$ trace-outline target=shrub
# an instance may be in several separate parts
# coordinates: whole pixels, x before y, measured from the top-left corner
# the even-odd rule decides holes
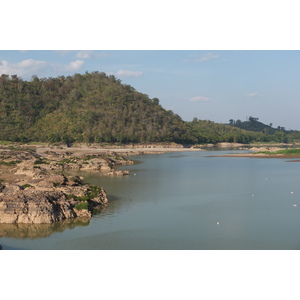
[[[21,186],[23,189],[28,188],[33,186],[29,184],[25,184]]]
[[[44,161],[46,160],[40,159],[38,161],[37,159],[34,163],[34,165],[43,164],[49,164],[51,163]]]
[[[3,161],[0,161],[1,166],[2,165],[9,166],[13,166],[21,162],[22,161],[11,161],[7,162]]]
[[[83,202],[78,204],[75,206],[75,209],[80,210],[84,209],[88,209],[88,203],[87,202]]]

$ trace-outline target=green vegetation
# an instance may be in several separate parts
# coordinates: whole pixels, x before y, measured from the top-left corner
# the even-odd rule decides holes
[[[247,120],[243,122],[240,120],[232,120],[234,119],[229,120],[229,125],[237,128],[252,132],[259,135],[260,133],[259,141],[264,142],[271,142],[288,143],[298,142],[300,139],[300,131],[287,131],[284,127],[278,126],[277,128],[273,128],[271,123],[268,125],[258,122],[259,118],[252,117],[250,116]]]
[[[23,189],[28,188],[33,186],[29,184],[25,184],[21,186]]]
[[[82,202],[86,202],[90,201],[95,198],[99,197],[99,196],[101,192],[101,188],[97,186],[91,185],[89,185],[89,188],[85,195],[81,196],[75,196],[74,194],[70,194],[66,196],[66,199],[69,200],[73,199],[74,200]]]
[[[54,78],[40,78],[33,76],[31,81],[25,81],[14,75],[10,77],[4,74],[0,75],[0,140],[4,144],[11,142],[21,142],[31,143],[38,142],[55,144],[60,143],[72,144],[76,142],[93,143],[117,143],[121,144],[136,143],[148,143],[171,142],[187,144],[231,142],[245,143],[254,142],[294,142],[300,140],[300,131],[286,131],[284,127],[272,128],[272,126],[261,124],[257,118],[251,117],[245,122],[230,120],[228,125],[195,119],[191,122],[186,122],[170,110],[165,110],[159,103],[157,98],[150,99],[148,95],[138,92],[129,85],[124,84],[113,76],[98,72],[82,74],[76,74],[72,76],[61,76]]]
[[[265,151],[255,152],[258,154],[277,155],[275,154],[290,155],[300,155],[300,149],[296,149],[295,147],[295,149],[291,148],[292,149],[284,149],[271,152],[273,151]]]
[[[0,161],[0,165],[9,166],[13,166],[21,162],[22,161],[11,161],[7,162],[3,161]]]
[[[80,210],[84,209],[88,209],[89,204],[87,202],[83,202],[78,204],[75,206],[75,209]]]
[[[31,81],[24,81],[16,76],[0,75],[0,119],[1,125],[0,140],[19,142],[26,142],[35,141],[55,143],[65,143],[82,142],[91,143],[96,142],[121,143],[156,142],[165,141],[190,142],[190,137],[181,118],[170,111],[163,109],[156,98],[150,99],[147,95],[137,92],[133,87],[123,84],[112,75],[108,76],[104,73],[94,72],[93,73],[77,74],[73,76],[62,76],[55,78],[39,78],[35,76]]]
[[[43,159],[39,159],[35,161],[34,164],[34,165],[45,164],[51,164]]]
[[[86,161],[89,160],[100,157],[96,155],[89,155],[87,156],[86,156],[84,160]],[[107,154],[107,156],[108,156],[108,155]]]

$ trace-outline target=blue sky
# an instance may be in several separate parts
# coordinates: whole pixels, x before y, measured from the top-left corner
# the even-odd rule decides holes
[[[67,51],[43,50],[28,51],[14,50],[1,50],[0,55],[0,74],[16,74],[25,80],[30,80],[32,75],[40,77],[51,77],[96,71],[114,75],[124,83],[129,84],[138,91],[147,94],[151,98],[157,97],[164,108],[172,110],[186,120],[191,120],[195,117],[225,123],[231,118],[244,120],[250,116],[258,117],[260,121],[268,124],[272,122],[274,127],[284,126],[288,129],[300,130],[300,125],[298,113],[300,106],[300,51],[279,50],[252,51],[238,50],[234,51],[206,50],[201,51],[195,50],[124,50],[104,51],[78,50]]]

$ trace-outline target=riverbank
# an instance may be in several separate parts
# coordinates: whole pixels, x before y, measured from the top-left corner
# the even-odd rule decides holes
[[[42,155],[48,151],[54,151],[60,153],[72,152],[75,156],[90,155],[104,154],[115,153],[126,156],[130,156],[148,154],[161,154],[169,152],[179,152],[202,151],[206,151],[203,149],[191,147],[184,147],[183,145],[173,144],[162,146],[164,145],[141,145],[129,146],[131,145],[116,146],[108,145],[104,146],[90,145],[90,146],[82,144],[83,145],[76,145],[68,147],[66,146],[56,146],[39,147],[36,149],[37,153]]]
[[[103,173],[110,176],[123,176],[129,174],[125,171],[114,171],[115,165],[120,165],[131,164],[132,162],[122,156],[115,153],[104,153],[96,155],[86,154],[78,156],[69,151],[58,152],[50,150],[39,153],[38,148],[27,147],[23,145],[18,147],[14,145],[1,146],[0,153],[0,223],[6,223],[11,224],[20,223],[33,224],[52,223],[77,218],[90,219],[95,211],[101,211],[105,209],[108,203],[107,195],[103,188],[86,184],[82,177],[74,176],[66,176],[65,174],[72,170],[85,170]]]
[[[248,149],[252,151],[252,153],[239,153],[223,155],[220,155],[220,157],[240,157],[259,158],[276,158],[289,159],[300,158],[300,149],[291,148],[289,149],[284,149],[276,147],[254,147],[252,148]]]
[[[102,148],[97,145],[75,145],[71,147],[64,145],[55,146],[51,145],[12,145],[0,146],[0,223],[22,223],[33,224],[50,223],[75,218],[91,218],[94,210],[104,210],[109,202],[103,188],[91,186],[84,183],[84,178],[76,176],[66,176],[65,174],[81,171],[96,172],[106,176],[128,176],[130,171],[122,170],[116,170],[117,166],[134,164],[133,162],[125,157],[143,154],[160,154],[168,152],[189,151],[202,151],[199,149],[185,148],[181,145],[174,144],[156,145],[140,145],[133,147],[122,147],[111,145]]]

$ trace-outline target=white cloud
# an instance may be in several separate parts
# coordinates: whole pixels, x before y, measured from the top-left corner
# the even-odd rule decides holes
[[[84,62],[83,60],[78,60],[74,61],[67,65],[62,65],[63,69],[65,69],[67,71],[75,71],[79,69],[83,66]]]
[[[82,59],[86,59],[91,58],[92,52],[94,52],[90,50],[88,51],[79,51],[76,55],[76,57]]]
[[[258,96],[258,92],[251,92],[253,93],[249,93],[245,96],[249,97],[253,97]]]
[[[195,97],[193,97],[189,99],[189,101],[196,102],[207,102],[211,100],[207,97],[199,96]]]
[[[195,62],[202,62],[216,58],[220,57],[219,56],[219,55],[211,53],[208,53],[203,55],[199,58],[195,59]]]
[[[9,63],[9,62],[5,60],[1,61],[0,66],[0,74],[5,74],[22,76],[33,75],[47,67],[47,62],[30,59],[26,60],[24,60],[18,63]]]
[[[120,70],[116,73],[118,76],[131,77],[138,77],[142,76],[143,73],[139,71],[122,70],[121,70]]]
[[[73,72],[81,68],[84,63],[84,60],[78,60],[71,62],[68,64],[63,64],[51,63],[49,62],[29,59],[16,63],[11,63],[3,59],[0,63],[0,74],[17,75],[21,77],[31,77],[32,75],[36,75],[42,77],[44,77],[49,74],[54,75],[61,75],[60,72]]]
[[[77,58],[84,59],[95,58],[99,58],[107,55],[106,53],[100,52],[96,52],[92,50],[80,50],[82,51],[78,51],[78,53],[76,55]]]

